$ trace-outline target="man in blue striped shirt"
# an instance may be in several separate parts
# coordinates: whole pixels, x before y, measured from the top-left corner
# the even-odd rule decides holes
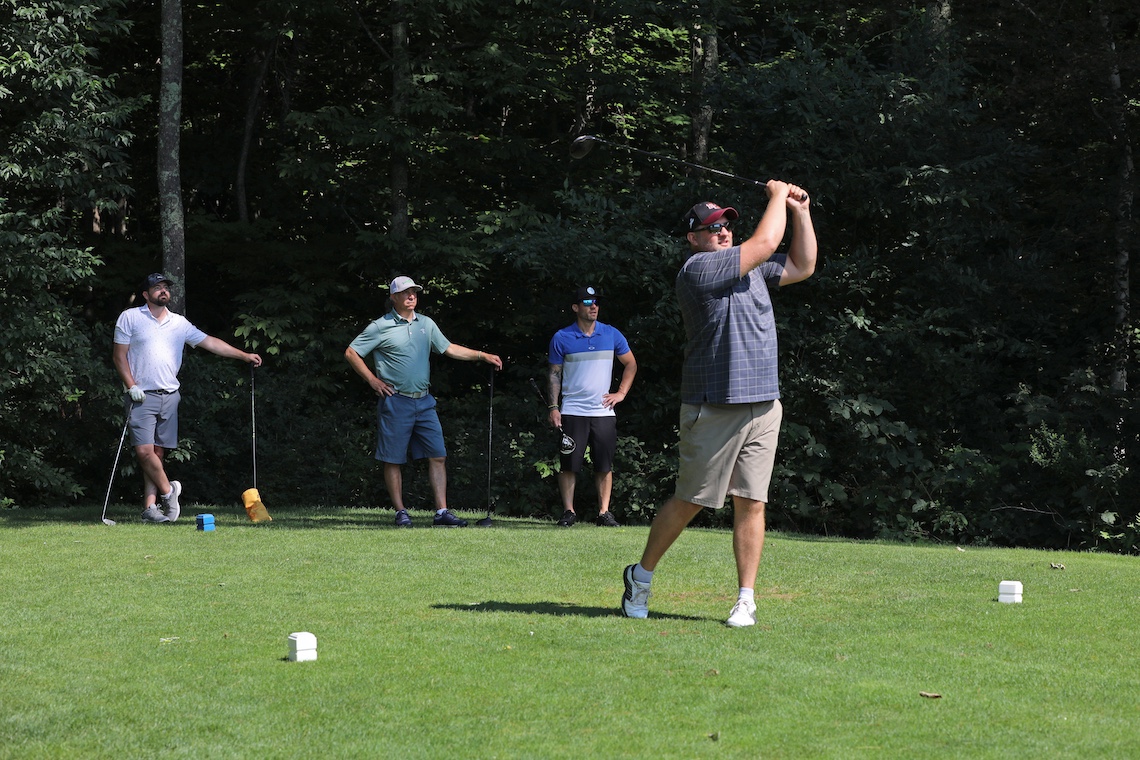
[[[617,437],[615,406],[627,397],[637,371],[636,361],[626,339],[619,330],[598,320],[600,295],[593,286],[585,286],[577,290],[571,308],[577,319],[573,324],[556,332],[549,345],[549,422],[577,442],[574,451],[561,456],[558,484],[564,512],[558,522],[558,526],[571,527],[577,520],[574,504],[576,474],[581,470],[587,445],[590,449],[598,501],[599,513],[595,521],[598,526],[619,527],[609,508],[612,489],[612,465],[616,451]],[[614,358],[624,367],[618,390],[611,392]],[[561,394],[561,408],[557,403]]]
[[[765,510],[782,413],[778,384],[776,331],[769,288],[794,284],[812,276],[816,265],[817,243],[805,190],[792,184],[774,180],[767,182],[768,205],[754,233],[742,243],[734,246],[731,225],[738,217],[737,210],[706,202],[693,206],[683,221],[690,253],[677,276],[676,289],[686,332],[679,447],[680,461],[676,491],[655,517],[640,563],[625,568],[622,613],[628,617],[647,618],[650,582],[658,561],[702,508],[723,508],[727,496],[732,495],[734,511],[734,548],[739,584],[738,600],[726,622],[732,628],[756,624],[754,590],[765,534]],[[791,240],[787,254],[775,254],[791,222]]]

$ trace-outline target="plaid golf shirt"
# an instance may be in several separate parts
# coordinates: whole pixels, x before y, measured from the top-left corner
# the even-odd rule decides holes
[[[778,286],[786,258],[783,254],[775,255],[743,278],[739,276],[740,248],[735,246],[725,250],[692,254],[683,265],[676,279],[676,289],[686,333],[686,342],[682,378],[682,402],[690,404],[712,403],[719,404],[755,403],[779,399],[777,336],[769,288]]]

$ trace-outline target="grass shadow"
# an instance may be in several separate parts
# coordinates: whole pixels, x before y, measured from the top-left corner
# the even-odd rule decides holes
[[[394,512],[389,508],[327,507],[269,509],[272,522],[256,524],[248,520],[241,505],[219,505],[183,504],[181,520],[172,529],[187,523],[193,528],[195,514],[213,514],[219,527],[254,527],[268,529],[352,529],[405,530],[394,525]],[[101,524],[102,505],[55,508],[19,508],[0,511],[0,528],[16,529],[48,524]],[[548,530],[556,527],[552,521],[532,518],[501,517],[493,514],[491,529],[533,529]],[[132,505],[111,504],[106,515],[117,523],[141,524],[140,511]],[[432,528],[432,511],[409,509],[413,522],[413,529]],[[485,511],[456,510],[456,514],[469,522],[469,529],[480,530],[476,522],[487,516]],[[166,526],[151,526],[162,530]]]
[[[603,607],[585,606],[559,602],[516,603],[490,600],[484,602],[465,604],[441,604],[431,605],[435,609],[445,609],[469,612],[502,612],[522,614],[539,614],[557,616],[606,617],[621,616],[619,611],[614,607]],[[695,621],[705,621],[706,618],[684,615],[661,613],[650,613],[650,619],[661,619]]]

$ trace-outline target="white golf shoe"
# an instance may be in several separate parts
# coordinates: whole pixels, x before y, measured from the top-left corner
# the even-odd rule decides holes
[[[756,607],[754,602],[741,599],[734,606],[726,622],[726,626],[735,628],[752,626],[756,624]]]
[[[633,576],[634,565],[629,565],[624,569],[623,577],[625,589],[621,603],[621,610],[625,617],[644,619],[648,617],[648,600],[650,593],[650,584],[636,581]]]

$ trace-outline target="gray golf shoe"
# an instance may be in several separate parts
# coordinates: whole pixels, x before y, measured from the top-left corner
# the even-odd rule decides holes
[[[165,523],[170,522],[167,516],[162,513],[156,506],[150,506],[142,512],[141,518],[144,523]]]
[[[172,493],[167,496],[159,496],[158,499],[163,508],[167,521],[171,522],[175,522],[180,515],[180,510],[179,497],[182,491],[182,487],[179,481],[171,480]]]

